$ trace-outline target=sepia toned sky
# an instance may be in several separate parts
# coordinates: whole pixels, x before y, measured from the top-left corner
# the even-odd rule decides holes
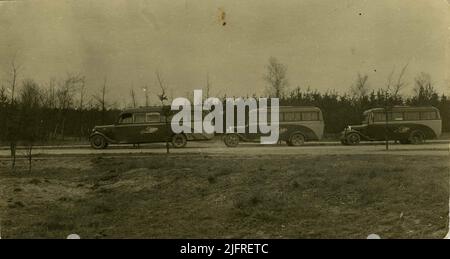
[[[421,72],[429,72],[438,90],[450,94],[447,54],[449,27],[449,2],[442,0],[224,0],[151,0],[90,0],[36,0],[32,1],[0,1],[0,80],[7,80],[7,71],[13,56],[22,66],[20,78],[33,78],[44,84],[52,78],[61,79],[68,73],[85,74],[90,94],[98,89],[106,76],[110,91],[109,97],[123,106],[130,102],[129,90],[133,86],[143,102],[142,87],[147,83],[152,93],[158,90],[155,72],[159,71],[171,90],[173,97],[185,96],[194,89],[204,87],[207,73],[211,81],[213,95],[230,95],[264,94],[265,84],[263,76],[269,57],[273,56],[288,66],[288,77],[291,88],[309,86],[313,89],[347,91],[354,81],[358,72],[369,75],[369,83],[372,88],[384,87],[389,74],[394,70],[398,73],[404,65],[408,64],[406,79],[410,84],[403,92],[408,95],[412,90],[414,77]]]

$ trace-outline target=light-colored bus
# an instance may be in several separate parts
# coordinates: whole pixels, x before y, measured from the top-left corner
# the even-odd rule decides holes
[[[433,139],[439,137],[442,132],[442,122],[438,108],[430,107],[395,106],[387,111],[387,120],[385,108],[378,108],[370,109],[364,112],[364,119],[361,125],[347,126],[342,133],[341,138],[342,145],[353,145],[357,144],[362,140],[374,141],[381,140],[385,140],[387,135],[389,140],[396,140],[403,144],[421,144],[427,139]]]
[[[322,112],[319,108],[306,106],[279,106],[279,134],[280,132],[279,141],[285,141],[290,146],[301,146],[307,141],[316,141],[322,139],[324,131],[324,122]],[[225,134],[224,139],[224,143],[229,147],[234,147],[238,145],[240,141],[248,142],[259,141],[263,134],[259,133],[249,133],[248,124],[246,127],[246,133],[237,133]],[[268,116],[268,121],[270,121],[270,108],[267,112]],[[249,112],[257,112],[257,110]]]

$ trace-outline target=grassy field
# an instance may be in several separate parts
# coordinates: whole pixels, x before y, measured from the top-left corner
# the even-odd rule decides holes
[[[384,238],[443,238],[448,231],[449,164],[446,158],[440,157],[386,155],[361,155],[279,156],[273,155],[260,157],[250,156],[154,155],[146,157],[130,156],[123,157],[37,158],[32,173],[27,173],[25,162],[19,162],[19,170],[14,174],[8,171],[8,161],[0,161],[1,213],[1,238],[65,238],[68,234],[77,233],[83,238],[365,238],[373,232]]]

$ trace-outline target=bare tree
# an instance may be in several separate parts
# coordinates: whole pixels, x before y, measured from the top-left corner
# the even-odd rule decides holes
[[[157,70],[156,75],[160,89],[160,94],[157,95],[158,99],[160,100],[165,120],[165,125],[167,129],[168,132],[166,140],[166,150],[168,155],[170,152],[170,148],[169,144],[171,133],[170,125],[169,120],[170,112],[170,108],[164,105],[166,100],[168,100],[167,91],[167,84],[166,86],[160,74]]]
[[[43,101],[43,106],[47,108],[53,109],[57,107],[56,87],[56,80],[52,78],[53,79],[50,79],[46,86],[41,92],[42,97]]]
[[[54,109],[58,107],[57,106],[56,87],[55,88],[56,83],[56,79],[51,79],[41,90],[41,107],[49,111],[42,116],[45,118],[46,122],[44,126],[45,130],[44,129],[46,139],[51,139],[55,136],[56,132],[55,131],[56,127],[55,126],[58,122],[59,116],[53,116],[54,112],[59,113]]]
[[[133,85],[132,84],[130,91],[130,95],[132,102],[133,108],[136,108],[137,104],[136,101],[136,97]],[[139,144],[133,144],[133,147],[137,148],[141,145]],[[147,98],[146,98],[147,100],[149,99]],[[147,92],[146,90],[145,92]]]
[[[18,119],[17,108],[15,102],[15,93],[18,79],[21,68],[21,65],[17,64],[16,60],[16,56],[14,56],[11,62],[10,71],[9,87],[11,92],[11,100],[10,105],[7,106],[6,113],[6,138],[8,139],[10,146],[10,150],[12,161],[12,169],[15,170],[16,155],[17,143],[19,137],[17,131],[19,129],[18,124],[19,123]]]
[[[0,105],[1,105],[0,107],[4,108],[3,105],[7,104],[8,98],[6,94],[6,89],[2,84],[2,87],[0,89]]]
[[[206,98],[209,98],[211,94],[211,89],[212,87],[209,76],[209,73],[207,73],[206,78]]]
[[[55,125],[54,136],[58,134],[58,128],[63,140],[65,139],[65,125],[67,112],[74,106],[74,97],[78,88],[79,88],[79,84],[83,84],[84,78],[78,75],[68,74],[66,78],[60,83],[56,91],[56,95],[57,107],[59,110],[59,123]]]
[[[148,85],[145,85],[143,88],[145,99],[145,106],[148,107],[149,105],[149,92]]]
[[[415,103],[420,104],[422,104],[429,103],[437,94],[432,82],[431,77],[429,74],[422,72],[415,79],[415,85],[414,90],[413,88],[415,94],[414,99]]]
[[[135,92],[133,87],[131,87],[130,92],[130,94],[132,102],[133,108],[136,108],[136,99]]]
[[[395,100],[399,96],[400,92],[407,84],[408,83],[404,81],[404,76],[408,67],[407,63],[402,69],[398,75],[397,79],[395,80],[394,81],[395,72],[395,68],[392,70],[388,77],[387,83],[385,89],[383,89],[383,91],[387,97]]]
[[[5,141],[6,139],[7,133],[6,135],[7,127],[7,121],[8,117],[7,116],[7,112],[9,104],[8,99],[6,87],[2,85],[0,89],[0,142]]]
[[[400,92],[407,84],[404,80],[404,76],[408,67],[409,64],[406,64],[402,69],[393,87],[393,94],[396,98],[398,96]]]
[[[285,64],[280,63],[276,58],[272,57],[269,59],[269,63],[266,67],[267,73],[264,77],[265,81],[269,84],[269,94],[277,98],[281,98],[283,96],[286,89],[288,85],[287,74],[287,68]]]
[[[167,87],[164,83],[159,72],[157,70],[156,74],[158,82],[160,89],[161,93],[157,95],[159,100],[160,100],[162,106],[164,106],[164,103],[167,99],[168,101],[167,91]]]
[[[77,107],[81,110],[83,110],[84,106],[84,103],[86,92],[85,77],[80,77],[79,80],[80,85],[79,86],[79,107]]]
[[[102,117],[101,119],[103,124],[105,121],[105,115],[107,107],[106,94],[107,96],[107,79],[105,76],[103,84],[100,90],[99,94],[93,96],[93,97],[100,107],[102,113]]]
[[[386,86],[382,91],[384,92],[385,106],[384,111],[385,109],[385,144],[386,150],[389,150],[389,130],[388,128],[390,111],[391,111],[393,105],[397,102],[400,91],[406,86],[406,82],[404,80],[404,76],[407,70],[408,64],[406,64],[402,69],[399,74],[396,80],[394,82],[395,69],[389,74]]]
[[[10,83],[11,95],[11,102],[13,103],[15,99],[15,92],[19,74],[21,69],[21,65],[17,64],[16,59],[16,57],[15,56],[11,62],[10,73],[10,78],[11,76],[9,83]]]
[[[85,78],[86,77],[80,77],[79,80],[79,108],[78,106],[79,117],[80,135],[79,134],[80,141],[82,140],[84,133],[83,117],[84,103],[86,91]]]
[[[351,92],[353,95],[354,96],[361,99],[367,95],[369,91],[368,84],[368,75],[361,75],[359,72],[355,83],[351,88]]]
[[[20,128],[18,129],[19,133],[19,137],[26,145],[26,156],[29,167],[28,169],[30,173],[32,169],[32,159],[33,157],[32,152],[34,144],[36,141],[41,139],[43,133],[42,128],[43,121],[41,119],[41,105],[42,101],[40,88],[37,83],[32,80],[24,80],[22,90],[20,96]]]

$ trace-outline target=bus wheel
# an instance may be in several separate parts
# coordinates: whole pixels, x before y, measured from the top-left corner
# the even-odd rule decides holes
[[[187,143],[187,139],[185,135],[181,134],[177,134],[172,137],[172,143],[173,147],[177,148],[181,148],[185,147]]]
[[[97,149],[105,149],[108,145],[107,141],[106,140],[103,136],[99,135],[93,135],[90,140],[91,146],[92,148]]]
[[[349,145],[356,145],[360,143],[360,135],[356,133],[351,133],[346,136],[346,143]]]
[[[414,130],[416,131],[411,132],[409,140],[411,144],[423,144],[425,140],[425,137],[423,133],[419,130]]]
[[[293,146],[300,146],[304,144],[305,140],[304,136],[303,135],[299,133],[296,133],[292,135],[289,140],[288,145]]]
[[[228,134],[224,136],[224,142],[227,147],[235,147],[239,145],[239,140],[240,142],[239,136],[236,134]]]

